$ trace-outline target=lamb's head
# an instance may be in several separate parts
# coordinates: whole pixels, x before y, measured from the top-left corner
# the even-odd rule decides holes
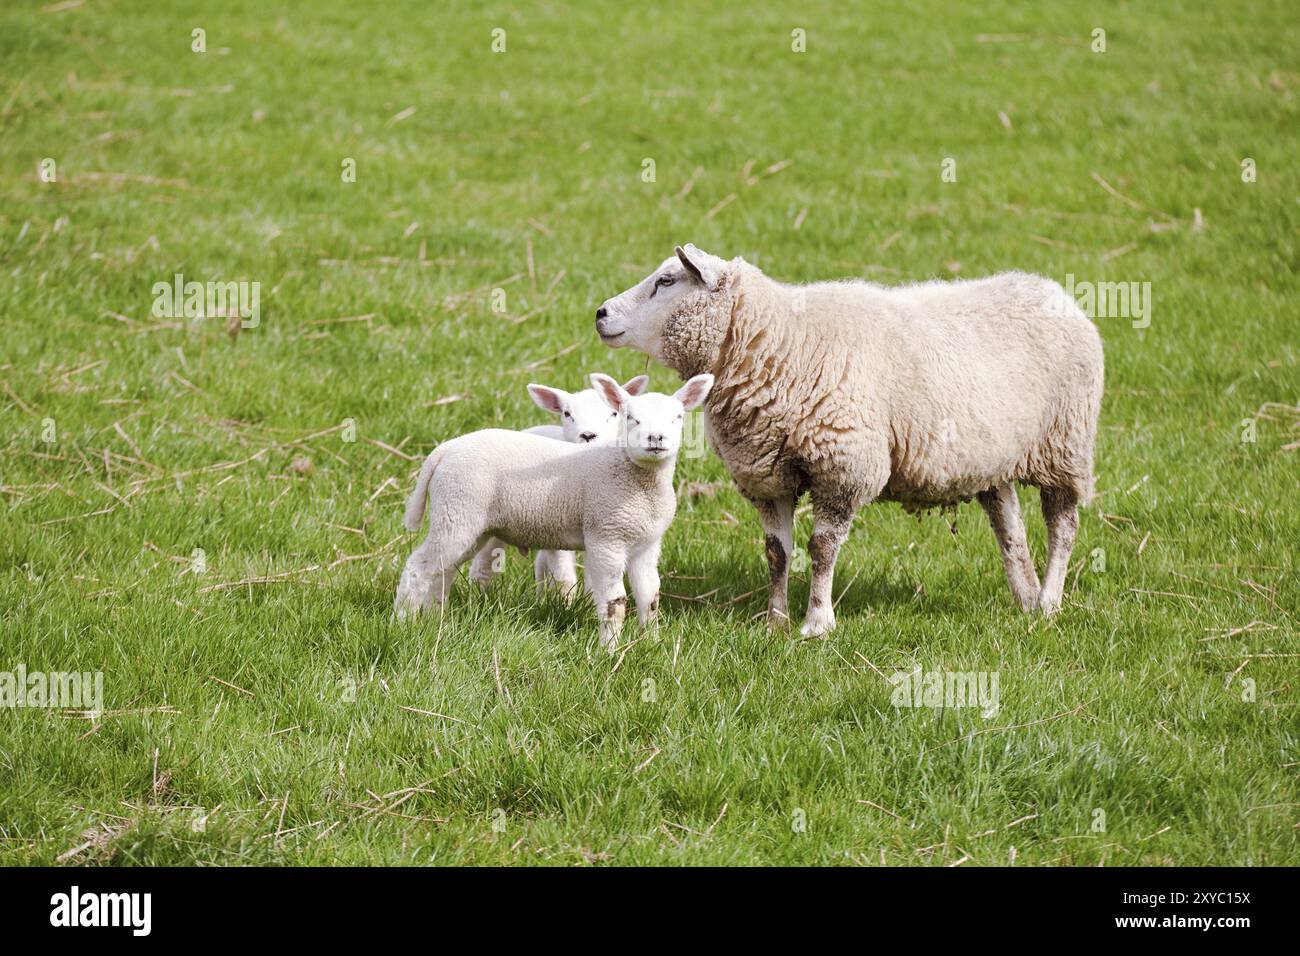
[[[594,372],[591,376],[592,384],[609,408],[615,411],[622,426],[623,445],[630,460],[639,465],[650,467],[673,462],[680,447],[685,413],[697,407],[704,401],[713,385],[714,377],[708,374],[697,375],[689,380],[672,396],[659,393],[650,393],[637,396],[631,395],[609,376]]]
[[[528,384],[527,389],[534,402],[543,409],[559,415],[565,441],[572,443],[613,442],[619,436],[619,416],[592,387],[573,393],[540,384]],[[648,377],[640,374],[620,387],[631,396],[641,395],[648,385]]]
[[[726,261],[687,244],[639,283],[603,303],[596,312],[596,329],[602,341],[611,348],[629,346],[688,376],[713,368],[729,325],[737,290],[734,280],[741,260]]]

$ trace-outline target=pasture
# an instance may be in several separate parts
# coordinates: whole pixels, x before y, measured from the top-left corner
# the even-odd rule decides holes
[[[995,4],[660,4],[652,11],[616,3],[267,5],[19,1],[0,11],[0,671],[102,673],[102,707],[0,707],[0,864],[502,864],[1275,865],[1300,863],[1296,544],[1300,539],[1299,173],[1300,26],[1289,3]],[[578,388],[590,370],[676,389],[676,375],[595,338],[592,311],[687,241],[792,282],[855,276],[889,284],[1026,269],[1097,294],[1108,375],[1097,450],[1098,499],[1083,512],[1063,609],[1050,621],[1021,614],[1008,594],[994,538],[977,504],[916,519],[892,504],[864,509],[838,562],[835,631],[818,641],[767,632],[762,528],[711,452],[678,462],[679,513],[665,540],[663,620],[657,636],[626,626],[619,655],[598,648],[593,608],[534,596],[531,563],[515,554],[489,593],[459,585],[446,614],[403,625],[389,620],[399,567],[418,540],[400,525],[419,460],[436,442],[475,428],[545,423],[525,384]],[[995,676],[998,706],[897,706],[894,674]],[[177,278],[258,285],[258,321],[157,307]],[[1021,492],[1036,557],[1045,549],[1036,493]],[[802,614],[808,574],[796,560],[790,606]]]

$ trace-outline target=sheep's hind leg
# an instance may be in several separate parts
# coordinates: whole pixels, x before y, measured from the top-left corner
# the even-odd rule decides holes
[[[1000,548],[1006,576],[1012,592],[1024,611],[1031,611],[1037,603],[1040,587],[1027,541],[1016,489],[1009,483],[1004,483],[995,488],[981,493],[977,497],[988,516]]]
[[[476,553],[470,566],[469,579],[485,590],[492,581],[503,569],[506,552],[506,545],[498,539],[490,538]]]
[[[416,615],[423,611],[442,606],[450,595],[458,567],[475,553],[484,540],[477,535],[472,536],[467,532],[444,534],[432,528],[430,533],[410,556],[402,572],[394,603],[394,615],[399,620]]]
[[[1041,493],[1042,509],[1048,532],[1048,558],[1037,606],[1043,614],[1050,615],[1060,607],[1066,574],[1078,527],[1078,494],[1071,488],[1042,488]]]
[[[807,610],[801,632],[804,637],[818,636],[829,632],[836,625],[832,598],[834,571],[840,549],[847,537],[851,526],[854,510],[847,501],[834,498],[829,502],[814,490],[813,497],[815,524],[808,546],[812,567],[812,579]]]
[[[794,549],[793,535],[795,499],[791,496],[783,499],[752,501],[758,512],[765,534],[765,548],[769,571],[769,601],[767,618],[769,628],[773,630],[783,629],[789,625],[788,596],[789,565]]]
[[[562,597],[567,601],[572,600],[577,593],[577,573],[574,553],[570,551],[543,551],[538,552],[535,564],[535,579],[539,594],[553,583],[558,588]]]

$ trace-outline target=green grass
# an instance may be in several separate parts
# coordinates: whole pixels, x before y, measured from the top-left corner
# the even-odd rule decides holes
[[[0,12],[0,670],[103,671],[107,712],[95,722],[55,709],[0,710],[0,863],[798,863],[1021,864],[1297,864],[1298,848],[1297,492],[1298,312],[1299,27],[1289,3],[993,4],[979,14],[940,0],[846,10],[840,3],[630,7],[624,4],[430,4],[192,5],[96,2],[54,13],[25,0]],[[629,377],[645,363],[596,341],[591,311],[687,239],[718,255],[743,255],[785,281],[858,275],[889,283],[1023,268],[1054,277],[1152,283],[1151,326],[1100,318],[1108,369],[1097,460],[1101,497],[1084,514],[1064,610],[1049,622],[1014,610],[991,533],[976,505],[917,521],[890,504],[864,510],[839,562],[837,631],[815,643],[766,633],[761,529],[713,456],[681,462],[678,478],[719,488],[682,504],[661,562],[669,598],[661,631],[613,661],[596,647],[594,612],[532,597],[531,569],[517,556],[489,595],[459,589],[446,616],[399,627],[388,619],[399,566],[417,539],[399,530],[414,465],[373,442],[417,453],[467,429],[539,422],[523,388],[532,379],[574,388],[591,369]],[[262,324],[232,338],[221,320],[154,319],[151,287],[179,272],[191,279],[261,281]],[[999,673],[1001,711],[896,709],[881,675],[916,668]],[[1044,551],[1036,495],[1024,494],[1034,549]],[[298,571],[272,583],[204,591],[215,584]],[[957,159],[958,182],[940,182],[943,158]],[[492,28],[507,29],[507,52],[491,53]],[[190,52],[194,27],[207,30],[207,53]],[[57,161],[55,183],[35,175],[44,157]],[[793,28],[807,29],[807,53],[791,52]],[[206,573],[187,573],[194,548],[206,553]],[[340,181],[343,158],[357,160],[357,182]],[[1106,53],[1089,49],[1093,28],[1106,28]],[[1255,159],[1259,180],[1243,183],[1242,158]]]

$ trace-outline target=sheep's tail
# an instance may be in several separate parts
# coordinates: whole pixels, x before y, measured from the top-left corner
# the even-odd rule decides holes
[[[415,488],[408,499],[405,511],[404,526],[409,532],[416,532],[420,530],[426,510],[430,484],[436,467],[441,457],[441,447],[429,454],[422,464]]]

